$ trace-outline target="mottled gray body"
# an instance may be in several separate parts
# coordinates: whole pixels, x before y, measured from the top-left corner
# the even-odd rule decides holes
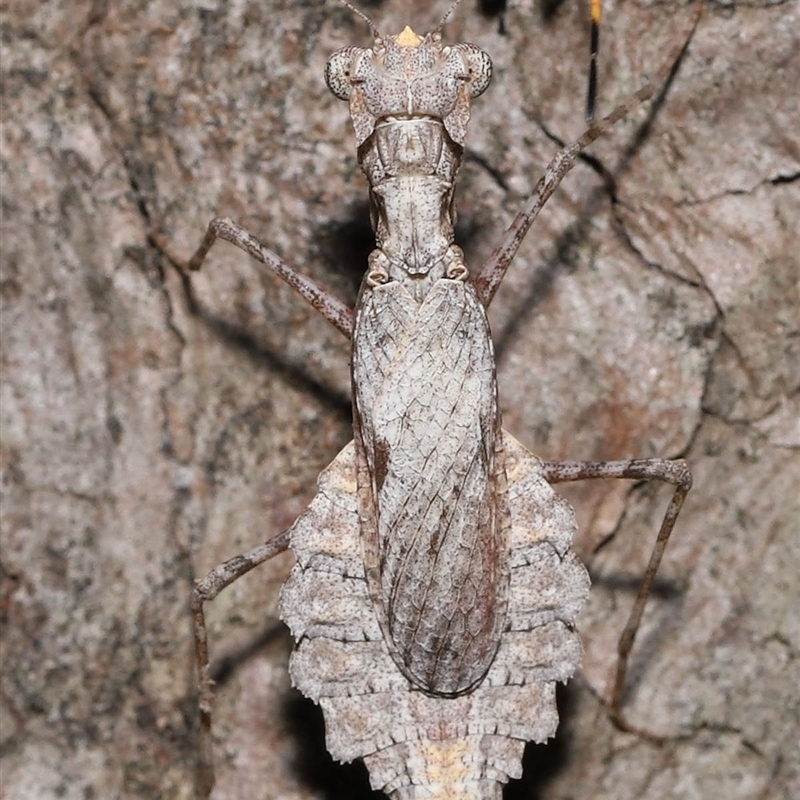
[[[336,94],[349,100],[362,167],[369,180],[373,224],[377,241],[357,304],[353,332],[354,448],[345,450],[320,478],[320,493],[292,530],[292,547],[299,561],[283,591],[282,615],[300,644],[289,667],[296,685],[324,708],[329,751],[339,759],[365,758],[373,785],[398,798],[499,798],[501,784],[519,772],[523,742],[548,738],[555,730],[554,686],[574,672],[582,652],[572,622],[588,590],[587,572],[567,550],[575,524],[570,511],[536,472],[537,461],[514,440],[508,465],[498,408],[493,348],[486,313],[468,277],[461,250],[454,244],[454,181],[461,159],[470,101],[487,87],[491,72],[489,57],[470,44],[443,48],[438,33],[420,39],[408,29],[368,50],[347,48],[331,57],[325,77]],[[506,466],[515,465],[513,492],[537,499],[538,526],[523,499],[512,517]]]
[[[461,250],[454,245],[454,180],[459,166],[471,99],[487,88],[492,63],[476,46],[462,44],[443,49],[437,34],[420,39],[409,30],[371,50],[347,48],[331,57],[326,74],[339,95],[348,98],[359,145],[359,160],[369,181],[377,248],[372,254],[354,319],[352,367],[359,513],[367,580],[378,618],[397,666],[417,687],[434,694],[455,695],[471,689],[485,674],[498,648],[505,612],[508,513],[503,463],[497,448],[499,425],[493,351],[484,308],[469,284]]]

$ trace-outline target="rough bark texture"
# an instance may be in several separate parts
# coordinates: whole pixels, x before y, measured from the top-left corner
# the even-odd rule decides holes
[[[369,44],[363,24],[332,2],[79,2],[3,6],[2,261],[2,792],[9,799],[190,797],[193,791],[196,719],[188,599],[193,577],[288,526],[313,495],[315,476],[349,438],[348,344],[285,287],[221,244],[190,290],[147,236],[158,228],[188,257],[214,214],[233,215],[287,259],[352,302],[370,248],[365,182],[358,171],[345,106],[329,94],[320,75],[326,56],[344,44]],[[535,227],[491,308],[505,428],[548,459],[685,455],[696,481],[673,538],[635,652],[626,709],[632,722],[667,739],[661,744],[613,729],[596,697],[607,689],[618,634],[651,545],[669,490],[610,483],[570,490],[595,588],[578,622],[587,648],[583,672],[563,692],[561,728],[553,744],[528,749],[526,776],[505,792],[513,798],[789,798],[799,796],[800,594],[800,262],[800,151],[796,99],[800,76],[798,2],[711,5],[662,104],[621,125],[563,185]],[[565,3],[549,18],[529,0],[511,4],[502,17],[484,16],[466,0],[445,33],[480,45],[495,59],[495,82],[476,104],[458,198],[461,242],[470,264],[480,263],[555,149],[550,137],[571,138],[581,131],[587,32],[581,3]],[[323,753],[319,712],[288,687],[289,635],[274,622],[278,591],[292,563],[287,554],[225,591],[210,611],[212,646],[219,663],[217,800],[367,796],[364,768],[334,766]],[[622,3],[605,15],[600,106],[606,110],[653,72],[686,18],[677,3]],[[383,31],[432,28],[444,6],[396,0],[367,8]]]

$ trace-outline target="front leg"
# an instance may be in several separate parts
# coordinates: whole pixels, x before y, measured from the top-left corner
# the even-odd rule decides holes
[[[275,253],[264,246],[244,228],[228,218],[215,218],[209,224],[202,242],[187,263],[175,255],[165,238],[159,234],[152,234],[153,240],[169,259],[176,266],[184,273],[199,270],[212,246],[218,238],[230,242],[249,254],[276,274],[299,293],[318,312],[348,338],[350,338],[353,324],[353,311],[329,291],[297,271]]]
[[[692,483],[692,475],[685,460],[647,459],[615,461],[555,462],[546,461],[542,463],[544,477],[550,484],[599,478],[664,481],[676,487],[664,517],[643,578],[627,622],[618,641],[618,658],[615,678],[609,703],[611,719],[621,730],[643,733],[629,724],[625,719],[621,709],[629,658],[642,617],[645,605],[649,596],[669,538]]]

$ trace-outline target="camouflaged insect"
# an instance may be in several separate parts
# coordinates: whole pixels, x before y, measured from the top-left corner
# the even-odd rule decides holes
[[[555,684],[570,677],[581,659],[581,644],[572,626],[589,587],[587,572],[568,548],[575,528],[573,513],[541,476],[537,460],[500,428],[493,349],[485,310],[469,280],[461,251],[454,243],[454,179],[459,168],[472,100],[485,90],[491,78],[491,59],[473,44],[442,45],[439,32],[420,38],[407,27],[400,35],[379,40],[373,49],[345,48],[329,58],[325,77],[335,95],[349,101],[362,168],[369,179],[372,215],[377,241],[356,309],[352,361],[355,439],[320,476],[318,496],[291,529],[291,546],[298,560],[282,593],[281,615],[299,644],[289,667],[294,684],[324,709],[329,752],[339,760],[365,759],[373,786],[396,798],[499,798],[501,783],[520,775],[524,742],[547,740],[556,730]]]

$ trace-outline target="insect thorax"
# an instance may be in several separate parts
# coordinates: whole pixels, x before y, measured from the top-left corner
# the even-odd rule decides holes
[[[378,248],[371,257],[367,282],[374,285],[393,280],[403,281],[419,301],[440,277],[464,279],[467,274],[460,251],[453,246],[455,214],[453,203],[454,181],[460,164],[472,100],[485,90],[491,78],[491,61],[486,53],[471,44],[442,45],[439,32],[420,37],[407,27],[400,35],[377,39],[372,49],[347,47],[332,55],[326,67],[326,81],[336,96],[349,100],[360,163],[370,185],[372,220]]]

